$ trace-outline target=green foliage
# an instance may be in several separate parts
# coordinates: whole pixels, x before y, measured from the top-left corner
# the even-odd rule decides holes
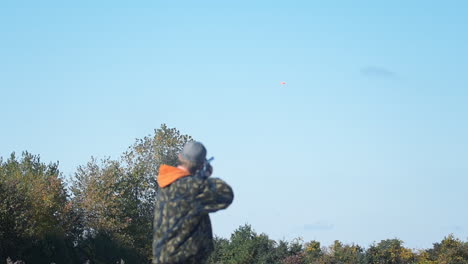
[[[214,244],[214,249],[208,260],[208,263],[213,264],[223,263],[223,259],[224,260],[226,255],[228,255],[230,241],[227,239],[215,236],[213,240]]]
[[[427,260],[435,263],[446,264],[464,264],[468,263],[468,242],[463,242],[452,235],[454,234],[451,234],[446,237],[439,243],[435,243],[433,249],[427,250]]]
[[[225,256],[224,254],[224,259],[227,264],[244,264],[253,263],[257,257],[258,252],[257,251],[256,239],[257,235],[252,229],[250,225],[244,225],[235,230],[231,236],[231,240],[230,242]]]
[[[284,258],[297,254],[294,247],[294,242],[291,244],[288,242],[284,240],[280,240],[276,246],[273,250],[272,255],[274,256],[273,259],[274,259],[276,263],[281,263]]]
[[[302,246],[295,242],[291,243],[291,244],[284,240],[277,242],[272,240],[265,234],[258,234],[253,230],[251,226],[246,224],[235,230],[231,236],[230,240],[222,238],[216,237],[214,241],[215,243],[215,249],[208,262],[210,264],[217,264],[221,263],[226,264],[245,264],[249,263],[264,264],[282,264],[284,259],[302,251]]]
[[[387,239],[382,241],[376,245],[372,245],[367,251],[366,257],[369,264],[387,263],[390,264],[407,264],[414,263],[416,257],[414,253],[409,249],[403,247],[403,242],[398,239]]]
[[[309,242],[305,245],[305,257],[306,263],[319,263],[321,256],[322,258],[323,253],[320,246],[320,242],[314,240]]]
[[[299,254],[288,256],[282,260],[281,264],[305,264],[305,255],[301,253],[302,254]]]
[[[55,261],[70,262],[70,255],[71,241],[73,237],[73,225],[70,221],[72,214],[70,205],[67,200],[67,194],[58,169],[58,163],[45,164],[40,161],[40,157],[24,152],[19,160],[14,153],[4,162],[0,158],[0,258],[5,259],[9,257],[27,260],[44,261]]]
[[[353,245],[346,245],[337,240],[336,239],[332,245],[325,249],[325,251],[316,263],[323,263],[332,264],[336,263],[347,264],[356,264],[365,263],[365,258],[364,249],[357,245],[351,244]]]
[[[414,252],[410,249],[403,247],[403,241],[396,239],[383,240],[379,243],[371,245],[367,250],[358,245],[352,244],[344,244],[338,240],[328,247],[322,247],[319,241],[311,241],[304,244],[299,238],[291,242],[281,241],[277,242],[270,240],[266,234],[258,235],[251,226],[246,224],[234,231],[230,239],[215,237],[215,250],[209,260],[208,264],[247,263],[258,264],[262,263],[299,264],[389,264],[393,263],[400,264],[410,263],[427,264],[445,263],[464,264],[468,263],[468,242],[462,242],[451,235],[447,237],[440,243],[433,244],[435,248],[423,251]]]
[[[115,243],[110,247],[119,248],[116,254],[127,260],[131,257],[124,254],[131,252],[132,258],[139,255],[138,261],[147,262],[151,256],[152,225],[155,197],[158,188],[156,180],[158,169],[161,164],[177,165],[177,155],[186,142],[192,139],[187,135],[181,135],[179,131],[174,128],[169,128],[163,124],[160,129],[155,130],[154,135],[139,139],[124,153],[119,161],[108,159],[99,161],[93,158],[85,165],[78,168],[71,190],[73,194],[73,203],[79,210],[83,227],[80,244],[86,245],[89,250],[85,252],[92,259],[106,258],[100,256],[96,245],[89,245],[90,241],[97,241],[101,243]],[[97,237],[109,238],[106,240],[96,240]]]

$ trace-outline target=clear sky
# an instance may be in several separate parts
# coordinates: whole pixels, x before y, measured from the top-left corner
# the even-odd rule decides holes
[[[214,160],[215,176],[223,178],[233,186],[236,195],[233,206],[212,216],[214,233],[226,237],[241,224],[250,223],[257,232],[264,232],[274,239],[303,237],[305,241],[316,239],[326,246],[336,239],[346,243],[354,242],[366,247],[383,239],[400,238],[411,248],[427,248],[450,233],[464,240],[468,238],[468,90],[468,1],[312,1],[306,0],[270,1],[204,1],[38,1],[4,0],[0,5],[0,156],[7,157],[12,151],[39,154],[44,162],[58,161],[65,176],[72,177],[77,166],[85,164],[93,156],[118,158],[136,139],[150,134],[163,123],[205,143]]]

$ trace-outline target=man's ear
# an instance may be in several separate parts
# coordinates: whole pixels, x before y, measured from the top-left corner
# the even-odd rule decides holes
[[[177,156],[178,156],[179,163],[182,159],[181,153],[180,152]]]

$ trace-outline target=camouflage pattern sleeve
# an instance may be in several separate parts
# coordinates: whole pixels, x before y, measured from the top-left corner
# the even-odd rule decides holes
[[[199,207],[201,212],[206,213],[216,212],[216,211],[227,208],[231,204],[233,200],[234,196],[232,189],[229,185],[222,180],[218,178],[207,178],[204,183],[199,190],[199,191],[195,198],[195,204]]]

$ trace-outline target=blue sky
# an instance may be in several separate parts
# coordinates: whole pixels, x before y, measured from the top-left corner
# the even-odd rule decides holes
[[[462,239],[468,239],[468,191],[468,124],[466,120],[468,113],[468,33],[468,4],[464,1],[258,1],[81,1],[77,3],[58,1],[3,1],[0,7],[0,110],[2,114],[0,136],[0,155],[6,157],[12,152],[30,151],[48,162],[59,160],[61,169],[70,178],[77,167],[89,161],[91,156],[116,158],[138,138],[144,137],[164,123],[205,143],[211,155],[215,156],[215,176],[223,178],[235,188],[235,203],[227,210],[213,215],[214,233],[226,237],[241,224],[250,223],[256,231],[266,233],[275,239],[302,237],[307,241],[315,239],[328,246],[335,239],[364,246],[389,238],[399,238],[412,248],[427,248],[450,233]]]

